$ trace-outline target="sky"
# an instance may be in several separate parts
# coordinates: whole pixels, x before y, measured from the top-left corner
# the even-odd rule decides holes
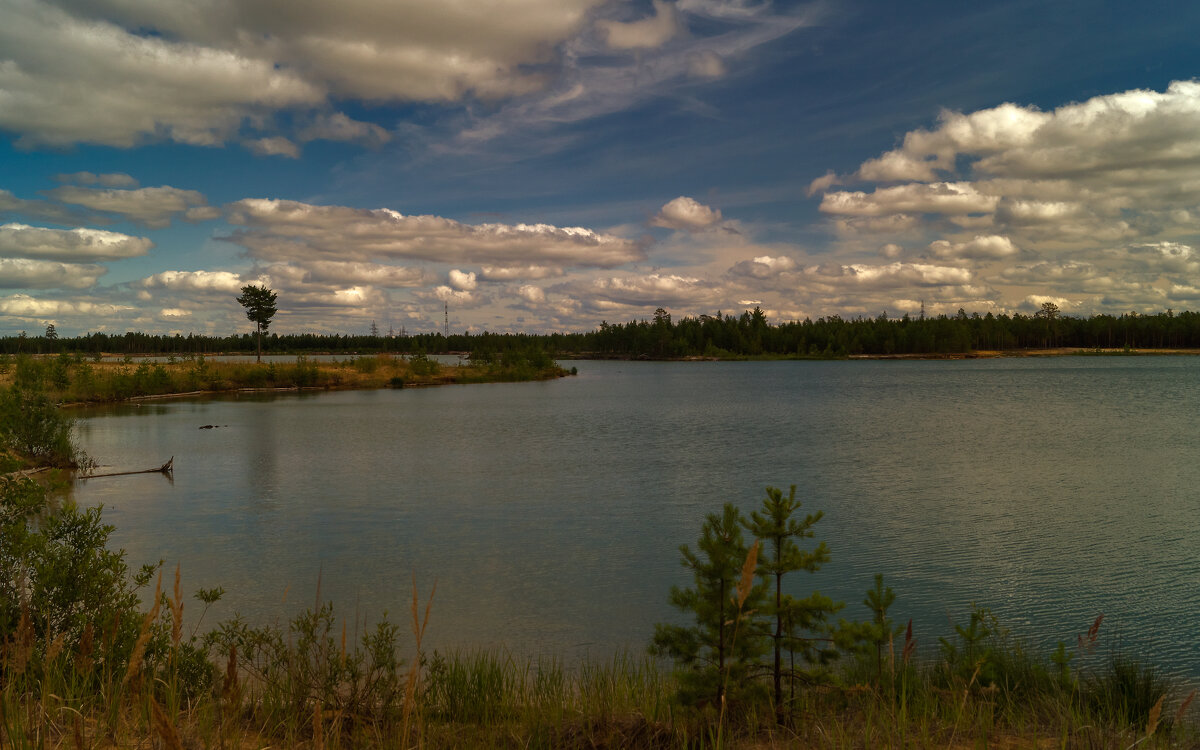
[[[1188,2],[947,2],[735,0],[0,0],[0,335],[137,331],[226,335],[254,330],[235,298],[245,284],[266,285],[278,294],[278,333],[413,333],[450,331],[587,331],[607,322],[649,319],[660,306],[677,317],[761,308],[773,323],[826,316],[1033,312],[1049,301],[1070,315],[1200,309],[1200,4]]]

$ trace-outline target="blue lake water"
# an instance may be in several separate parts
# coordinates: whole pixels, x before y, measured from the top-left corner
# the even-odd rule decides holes
[[[174,482],[154,474],[80,482],[75,497],[82,504],[102,503],[131,562],[181,563],[185,588],[224,586],[228,594],[209,619],[239,612],[254,622],[281,622],[315,601],[318,586],[353,627],[388,611],[406,618],[414,574],[423,595],[438,581],[429,634],[435,647],[503,647],[521,655],[606,656],[617,648],[643,649],[656,622],[677,618],[666,602],[670,585],[689,583],[676,548],[696,541],[704,515],[731,500],[747,512],[760,504],[764,487],[796,484],[807,509],[825,512],[816,534],[830,546],[832,563],[793,582],[797,593],[815,588],[847,603],[843,617],[867,618],[861,599],[878,571],[896,591],[895,620],[912,619],[922,649],[930,651],[975,602],[992,608],[1003,625],[1034,642],[1072,642],[1103,612],[1102,636],[1175,671],[1200,677],[1200,645],[1194,624],[1200,590],[1200,357],[1065,358],[1008,360],[689,363],[577,362],[579,376],[551,382],[159,401],[79,411],[78,434],[86,451],[115,469],[151,467],[175,456]]]

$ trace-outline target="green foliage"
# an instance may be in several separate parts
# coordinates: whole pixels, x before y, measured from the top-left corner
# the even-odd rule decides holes
[[[290,739],[302,733],[311,722],[314,704],[344,716],[351,729],[360,724],[378,729],[394,725],[399,719],[404,689],[403,664],[398,655],[400,628],[384,617],[372,628],[348,641],[344,620],[339,630],[333,604],[327,603],[296,616],[289,624],[286,633],[275,626],[251,627],[238,618],[223,623],[206,637],[207,644],[228,660],[235,649],[241,664],[253,675],[248,698],[263,723],[283,728]]]
[[[902,626],[896,626],[887,612],[896,599],[892,589],[883,584],[883,574],[875,574],[873,589],[868,589],[863,603],[872,613],[871,621],[863,624],[862,631],[864,639],[874,647],[876,666],[875,682],[878,687],[883,681],[883,650],[891,643],[893,638],[905,630]]]
[[[72,467],[87,463],[87,457],[73,445],[71,433],[73,421],[66,417],[44,392],[39,389],[15,385],[5,390],[0,390],[0,448],[13,451],[39,464],[65,468]]]
[[[771,584],[774,593],[766,602],[761,614],[773,621],[767,634],[772,642],[774,660],[772,667],[774,701],[777,714],[783,711],[783,651],[789,652],[789,679],[814,680],[829,662],[837,657],[837,650],[832,645],[832,631],[827,618],[843,606],[816,592],[802,599],[783,593],[783,578],[789,573],[804,571],[814,573],[829,560],[829,552],[823,541],[808,551],[799,545],[814,535],[813,527],[824,515],[820,512],[809,514],[802,519],[795,517],[801,506],[795,495],[796,486],[792,485],[786,498],[778,488],[767,487],[762,507],[742,523],[749,532],[766,543],[766,551],[759,561],[757,573]],[[798,672],[795,666],[797,654],[801,665]]]
[[[264,333],[268,330],[271,320],[277,311],[276,304],[277,294],[265,286],[248,285],[241,288],[242,293],[237,299],[238,303],[244,307],[248,319],[256,324],[256,351],[259,361],[261,361],[262,338]]]
[[[679,668],[680,698],[687,703],[711,700],[719,706],[727,694],[742,698],[756,691],[756,685],[749,679],[765,649],[763,640],[756,637],[749,625],[752,614],[761,607],[765,592],[761,585],[751,587],[743,601],[739,603],[738,583],[749,552],[741,533],[746,521],[734,505],[726,503],[721,512],[708,514],[695,553],[686,544],[680,547],[682,563],[693,574],[693,588],[671,587],[670,598],[671,605],[693,617],[695,625],[656,624],[652,647],[654,653],[672,658]]]
[[[137,637],[139,624],[137,588],[130,582],[123,552],[113,552],[105,546],[114,527],[102,523],[99,507],[80,511],[70,503],[54,506],[45,487],[25,477],[0,477],[0,633],[14,633],[23,618],[30,624],[34,654],[42,654],[53,640],[60,638],[76,648],[73,653],[113,671],[123,669]],[[86,642],[93,644],[86,649],[75,646]]]
[[[1112,654],[1103,672],[1088,679],[1083,686],[1083,700],[1094,712],[1105,720],[1119,725],[1138,727],[1144,726],[1151,709],[1162,696],[1174,691],[1175,681],[1156,668],[1123,654]]]
[[[438,374],[441,368],[437,361],[429,358],[424,352],[418,352],[411,355],[407,358],[409,368],[412,373],[417,376],[432,376]]]

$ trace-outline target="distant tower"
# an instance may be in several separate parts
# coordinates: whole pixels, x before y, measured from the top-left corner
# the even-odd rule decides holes
[[[448,318],[448,302],[446,302],[444,312],[444,326],[445,336],[448,340],[449,335]]]
[[[925,317],[925,306],[924,301],[922,298],[920,309],[920,320],[924,321]]]

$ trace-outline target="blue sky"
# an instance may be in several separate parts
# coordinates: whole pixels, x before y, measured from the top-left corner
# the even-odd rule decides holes
[[[759,0],[462,0],[348,0],[334,4],[288,0],[0,0],[0,334],[105,331],[228,333],[251,328],[234,298],[243,284],[268,284],[280,295],[276,331],[440,330],[447,304],[453,331],[585,331],[607,321],[649,318],[659,306],[678,316],[762,307],[772,321],[913,312],[1028,312],[1051,300],[1069,314],[1196,309],[1200,300],[1200,47],[1200,8],[1191,3],[1011,2],[763,2]]]

